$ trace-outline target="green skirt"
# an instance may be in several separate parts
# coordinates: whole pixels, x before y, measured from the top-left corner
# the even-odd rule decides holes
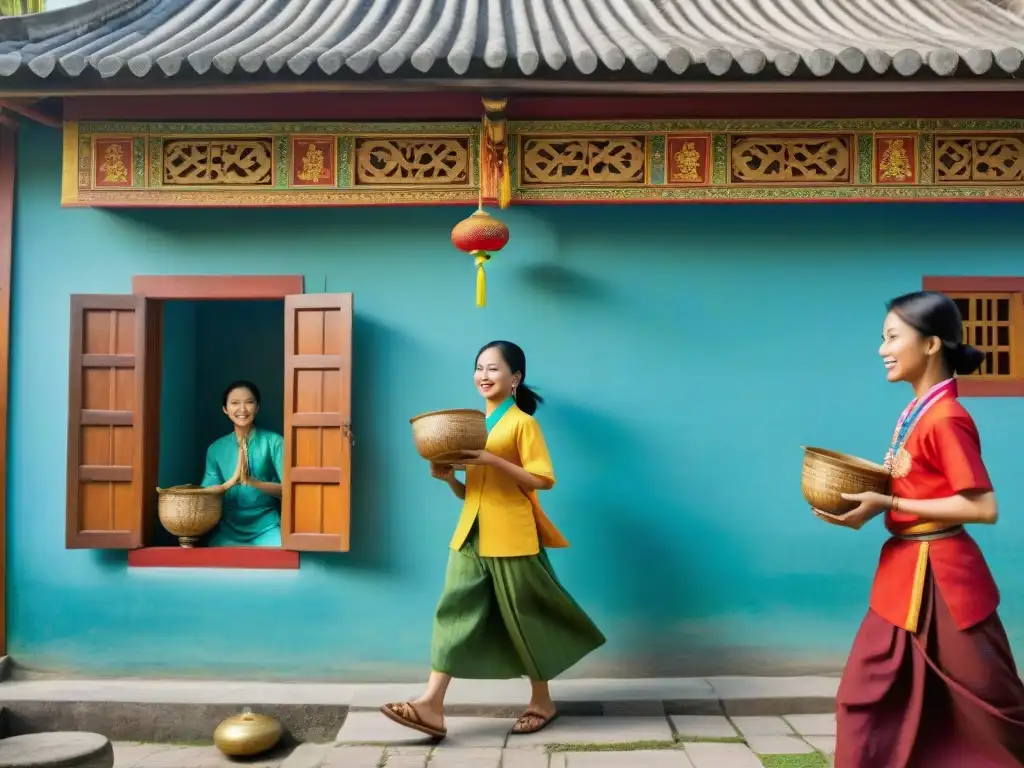
[[[478,555],[478,530],[475,526],[463,547],[450,553],[443,592],[435,615],[431,657],[432,669],[456,678],[473,679],[507,679],[526,676],[535,681],[548,681],[562,673],[605,642],[605,637],[558,581],[545,551],[533,556],[491,558]]]

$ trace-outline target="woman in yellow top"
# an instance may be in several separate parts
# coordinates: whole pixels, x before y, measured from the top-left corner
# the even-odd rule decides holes
[[[523,350],[509,341],[494,341],[481,348],[476,360],[475,383],[486,404],[488,437],[484,451],[466,452],[466,484],[456,479],[452,467],[431,465],[431,475],[446,482],[464,505],[451,545],[444,589],[435,614],[431,657],[432,671],[425,694],[415,701],[385,704],[381,712],[398,723],[441,740],[448,734],[444,724],[444,698],[451,678],[504,679],[528,676],[532,686],[531,702],[512,728],[512,734],[537,733],[557,716],[547,683],[605,642],[603,635],[557,580],[544,548],[569,546],[565,539],[543,513],[536,492],[552,488],[556,479],[540,427],[532,416],[542,399],[525,385],[526,362]]]

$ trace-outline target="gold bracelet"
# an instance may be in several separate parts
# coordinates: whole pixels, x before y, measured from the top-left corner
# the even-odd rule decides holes
[[[899,505],[899,497],[895,495],[892,495],[892,500],[891,511],[898,511]]]

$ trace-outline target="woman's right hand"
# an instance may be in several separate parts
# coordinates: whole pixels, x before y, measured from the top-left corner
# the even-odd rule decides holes
[[[430,467],[431,476],[437,479],[447,482],[451,481],[454,477],[454,469],[452,465],[435,464],[431,462]]]

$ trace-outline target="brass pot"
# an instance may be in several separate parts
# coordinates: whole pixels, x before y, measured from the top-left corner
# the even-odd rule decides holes
[[[273,748],[281,739],[284,727],[272,717],[253,713],[247,706],[241,714],[228,717],[216,728],[213,738],[215,746],[224,754],[233,757],[247,757],[261,754]]]

